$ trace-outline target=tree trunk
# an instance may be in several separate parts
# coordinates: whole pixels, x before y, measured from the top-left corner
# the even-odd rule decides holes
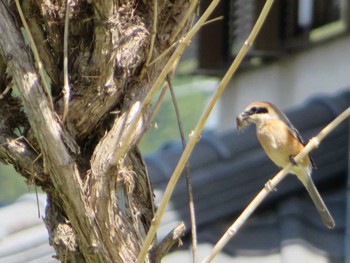
[[[7,6],[0,0],[0,93],[0,161],[13,164],[19,173],[43,189],[48,195],[48,203],[44,220],[49,233],[50,242],[56,250],[57,256],[62,262],[134,262],[142,245],[154,213],[153,195],[145,165],[136,144],[147,128],[148,118],[147,107],[141,108],[141,102],[172,53],[172,49],[154,63],[147,63],[153,61],[176,42],[189,28],[193,17],[191,13],[177,36],[174,30],[187,11],[190,0],[168,1],[161,0],[149,1],[126,0],[122,1],[71,1],[23,0],[21,6],[45,70],[51,84],[49,93],[44,87],[39,69],[40,63],[23,39],[29,40],[28,31],[23,38],[20,27],[24,24],[15,5]],[[63,89],[64,66],[63,53],[65,15],[69,13],[68,66],[70,89],[69,109],[66,121],[62,121],[65,93]],[[143,113],[136,126],[130,125],[139,110]],[[68,2],[70,12],[66,12]]]

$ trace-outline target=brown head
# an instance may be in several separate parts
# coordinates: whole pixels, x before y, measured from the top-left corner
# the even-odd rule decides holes
[[[267,119],[274,119],[274,118],[283,120],[287,123],[290,123],[288,119],[286,117],[277,107],[272,104],[268,102],[261,101],[257,101],[250,104],[237,116],[236,120],[238,129],[242,128],[248,124],[251,123],[259,124],[262,120]]]

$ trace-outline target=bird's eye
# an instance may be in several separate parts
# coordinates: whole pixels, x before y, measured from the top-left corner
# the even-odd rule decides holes
[[[255,106],[251,107],[249,111],[251,115],[254,114],[261,114],[268,113],[268,109],[265,107],[258,107]]]
[[[255,106],[250,109],[251,113],[256,113],[257,112],[257,108]]]
[[[268,109],[265,107],[260,107],[256,109],[256,113],[261,114],[268,113]]]

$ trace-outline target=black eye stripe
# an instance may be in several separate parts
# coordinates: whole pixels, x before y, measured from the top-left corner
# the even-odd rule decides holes
[[[268,109],[265,107],[258,107],[257,109],[257,113],[268,113]]]
[[[268,109],[265,107],[255,107],[255,106],[250,109],[250,114],[259,114],[268,113]]]

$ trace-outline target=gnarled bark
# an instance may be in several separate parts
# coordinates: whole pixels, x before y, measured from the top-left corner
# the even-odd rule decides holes
[[[10,92],[0,99],[0,104],[6,106],[0,109],[0,161],[13,164],[18,171],[48,193],[48,205],[46,209],[45,222],[48,229],[51,243],[54,247],[60,260],[66,262],[133,262],[136,258],[147,232],[154,213],[153,196],[145,166],[136,145],[137,141],[147,128],[148,107],[140,109],[141,102],[170,56],[171,51],[151,66],[146,64],[147,58],[154,59],[173,44],[169,40],[174,29],[189,5],[187,0],[175,1],[94,1],[74,0],[70,1],[68,64],[71,93],[67,123],[61,121],[63,109],[62,81],[63,77],[63,43],[64,23],[67,1],[33,0],[23,0],[22,7],[47,74],[51,81],[51,94],[47,94],[42,84],[32,52],[26,45],[20,29],[21,21],[15,6],[5,6],[4,2],[0,0],[0,92],[4,91],[14,83],[19,92],[19,97]],[[143,113],[135,128],[129,124],[134,117],[135,109]],[[120,146],[128,137],[127,145],[120,154]],[[191,22],[187,22],[180,33],[186,32]],[[49,95],[54,99],[54,109],[50,104]],[[154,14],[153,3],[157,4],[158,13]],[[157,18],[157,28],[156,33],[152,27]],[[150,50],[152,39],[154,48]]]

